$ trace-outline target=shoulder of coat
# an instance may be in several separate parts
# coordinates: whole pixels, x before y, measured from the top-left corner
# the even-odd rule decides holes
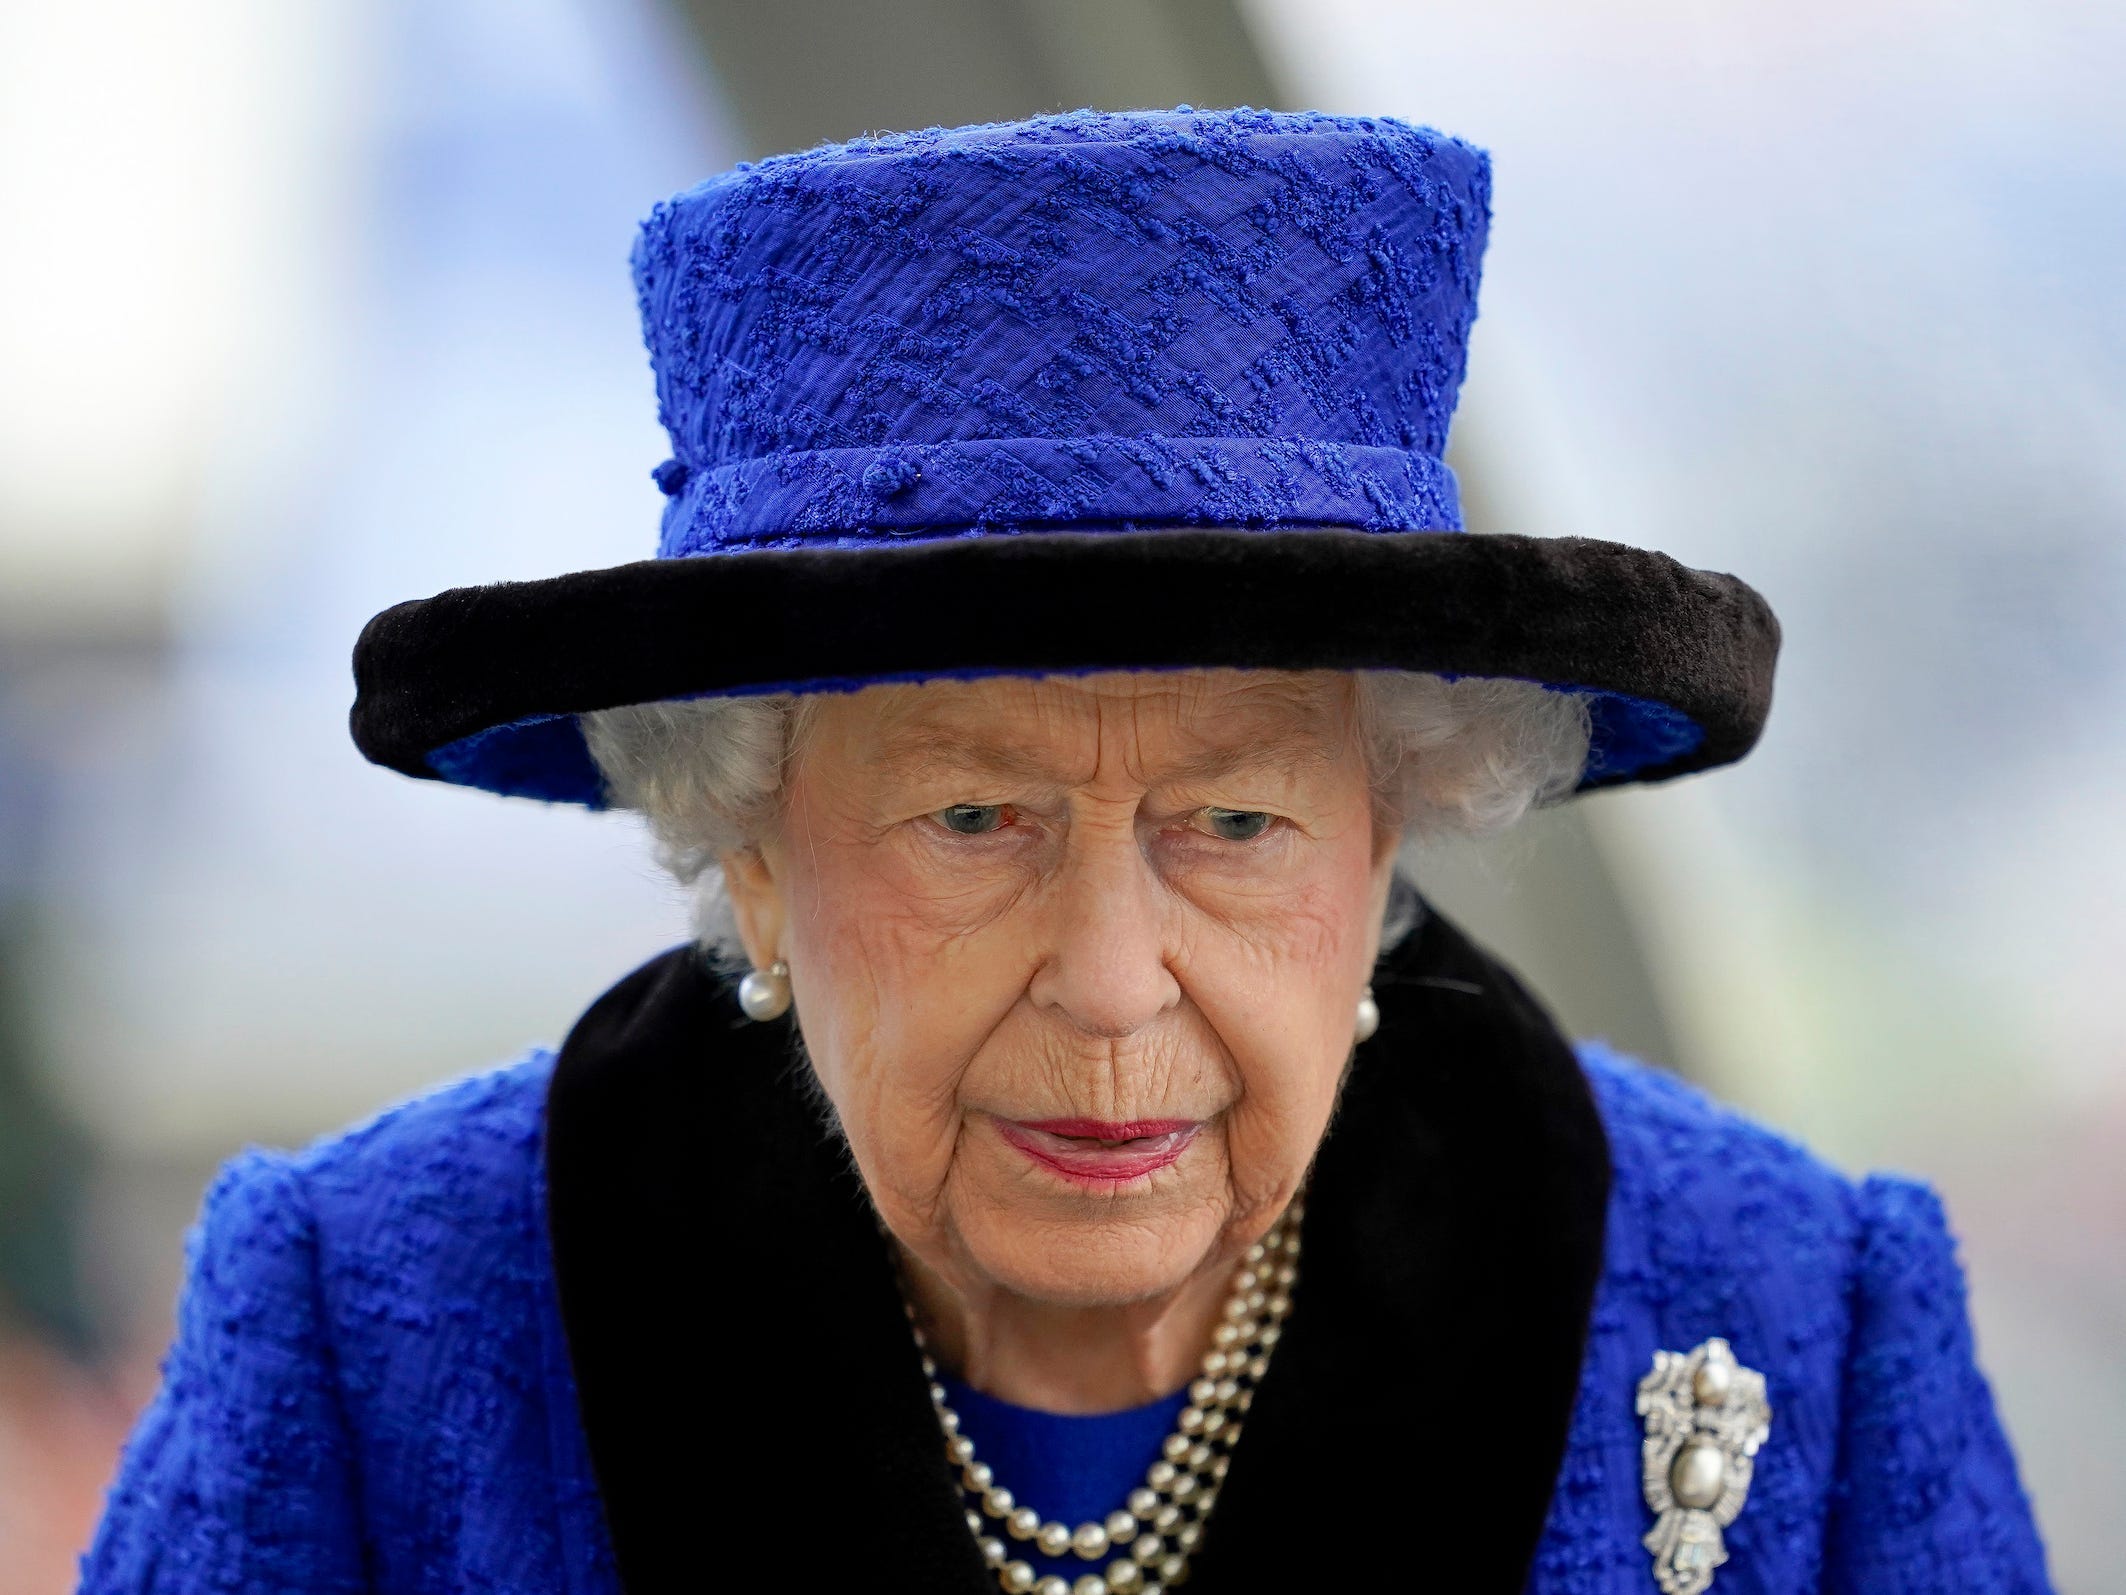
[[[1860,1222],[1860,1186],[1801,1142],[1746,1115],[1672,1074],[1592,1041],[1577,1048],[1610,1138],[1613,1173],[1612,1216],[1637,1217],[1673,1240],[1696,1234],[1738,1262],[1768,1246],[1815,1246],[1837,1273],[1849,1265]]]

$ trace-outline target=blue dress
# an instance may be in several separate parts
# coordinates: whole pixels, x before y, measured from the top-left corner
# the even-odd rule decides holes
[[[223,1170],[190,1243],[189,1276],[161,1390],[133,1435],[83,1572],[87,1595],[512,1591],[610,1595],[669,1586],[647,1553],[640,1491],[590,1438],[610,1421],[587,1374],[601,1354],[565,1309],[554,1262],[565,1231],[548,1207],[555,1056],[544,1053],[438,1090],[299,1153],[247,1152]],[[1374,1538],[1389,1570],[1465,1566],[1453,1585],[1557,1595],[1646,1595],[1653,1583],[1635,1390],[1656,1349],[1686,1350],[1717,1334],[1765,1378],[1775,1416],[1712,1587],[1720,1595],[2031,1595],[2049,1588],[2033,1518],[1973,1350],[1955,1247],[1934,1193],[1904,1178],[1845,1179],[1798,1148],[1661,1074],[1591,1045],[1563,1058],[1589,1090],[1607,1146],[1607,1194],[1550,1453],[1526,1424],[1543,1472],[1522,1544],[1510,1516],[1426,1523],[1414,1491],[1407,1519],[1299,1525],[1314,1546]],[[1519,1386],[1546,1387],[1535,1366],[1396,1367],[1363,1369],[1390,1427],[1372,1454],[1290,1457],[1288,1475],[1240,1450],[1205,1549],[1276,1533],[1274,1510],[1222,1518],[1250,1467],[1287,1481],[1489,1444],[1473,1424],[1410,1433],[1395,1419],[1398,1381],[1429,1382],[1512,1416]],[[691,1495],[695,1587],[712,1590],[744,1526],[718,1516],[749,1475],[754,1420],[717,1433],[719,1403],[752,1399],[739,1364],[664,1369],[676,1433],[658,1471],[705,1459],[717,1484]],[[902,1465],[881,1444],[874,1484],[890,1497],[911,1469],[961,1543],[937,1542],[951,1579],[896,1581],[900,1543],[842,1544],[828,1517],[776,1587],[826,1587],[821,1555],[878,1588],[987,1587],[942,1462]],[[778,1491],[826,1489],[870,1466],[871,1446],[806,1436],[818,1477],[772,1481]],[[1301,1276],[1292,1346],[1312,1306],[1325,1317],[1339,1290],[1334,1228],[1324,1228],[1318,1272]],[[1380,1275],[1380,1313],[1395,1314],[1393,1263],[1371,1246],[1361,1288]],[[1200,1588],[1251,1588],[1244,1567],[1204,1565]],[[971,1416],[984,1450],[1012,1445],[988,1409]],[[849,1357],[863,1388],[891,1380],[867,1372],[853,1306]],[[1120,1425],[1116,1469],[1134,1472],[1141,1436]],[[1327,1164],[1326,1146],[1307,1220],[1310,1270]],[[1492,1162],[1517,1158],[1515,1121],[1501,1124]],[[919,1374],[910,1371],[911,1409],[927,1422]],[[1451,1320],[1457,1301],[1434,1298],[1423,1310]]]
[[[1134,1408],[1094,1415],[1063,1415],[1019,1406],[974,1390],[948,1374],[940,1374],[950,1405],[961,1420],[960,1432],[973,1440],[978,1454],[1013,1491],[1019,1502],[1038,1508],[1044,1518],[1074,1528],[1083,1522],[1103,1522],[1143,1480],[1187,1400],[1185,1391]],[[1069,1555],[1048,1558],[1030,1544],[1014,1544],[1010,1554],[1029,1563],[1037,1573],[1073,1579],[1102,1565]]]

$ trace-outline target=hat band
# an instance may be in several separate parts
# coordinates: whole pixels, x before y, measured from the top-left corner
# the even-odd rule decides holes
[[[848,546],[966,532],[1083,526],[1125,530],[1167,525],[1257,527],[1334,526],[1376,531],[1462,530],[1455,475],[1441,460],[1421,451],[1305,438],[1205,438],[1146,435],[1107,435],[1071,438],[1007,438],[786,452],[740,461],[705,471],[660,466],[659,481],[674,492],[664,514],[661,558],[822,541]]]

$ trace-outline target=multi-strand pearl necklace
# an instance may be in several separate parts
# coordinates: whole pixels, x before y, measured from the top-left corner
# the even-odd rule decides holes
[[[968,1527],[1003,1592],[1024,1595],[1155,1595],[1185,1580],[1242,1431],[1242,1422],[1291,1310],[1304,1208],[1296,1199],[1260,1242],[1250,1247],[1239,1267],[1197,1378],[1188,1386],[1188,1400],[1140,1486],[1107,1518],[1070,1527],[1021,1504],[976,1455],[972,1440],[963,1434],[912,1306],[910,1318],[949,1460],[959,1471]],[[1071,1582],[1055,1575],[1039,1576],[1028,1561],[1013,1556],[1007,1539],[1031,1543],[1051,1559],[1073,1553],[1089,1563],[1109,1558],[1103,1572],[1089,1571]]]

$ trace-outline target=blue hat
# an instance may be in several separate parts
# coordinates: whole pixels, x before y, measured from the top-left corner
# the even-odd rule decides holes
[[[1595,732],[1585,786],[1664,778],[1733,761],[1753,746],[1767,713],[1779,630],[1764,600],[1736,578],[1690,570],[1658,553],[1590,539],[1463,535],[1455,478],[1441,458],[1463,371],[1489,217],[1489,161],[1464,142],[1388,119],[1181,108],[1170,112],[1092,113],[861,140],[743,166],[657,206],[642,227],[632,262],[670,457],[653,474],[668,497],[655,559],[542,580],[454,590],[377,615],[356,645],[353,735],[367,757],[411,775],[595,807],[604,797],[575,716],[625,704],[703,695],[830,690],[942,677],[1188,667],[1401,669],[1522,679],[1590,695]]]

